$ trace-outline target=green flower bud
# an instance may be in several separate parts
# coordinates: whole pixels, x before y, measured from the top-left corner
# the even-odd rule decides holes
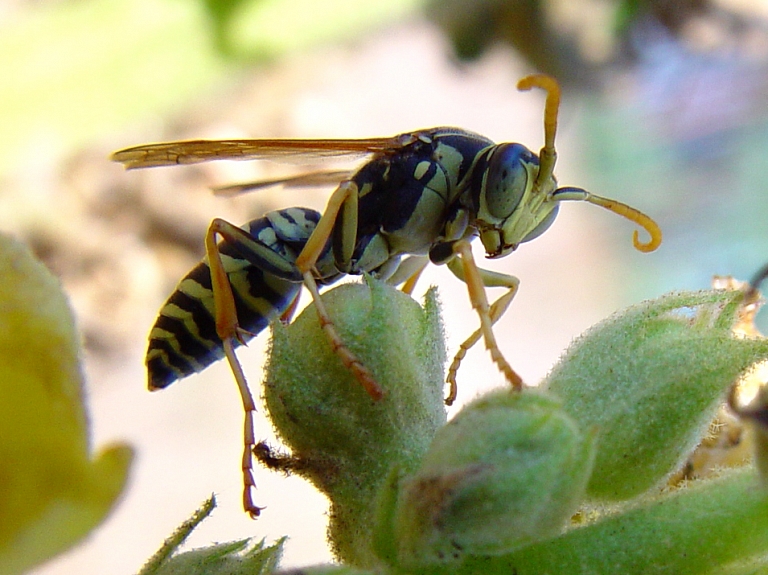
[[[400,563],[407,568],[457,560],[466,555],[495,555],[509,552],[536,541],[556,535],[564,528],[583,496],[592,465],[593,435],[584,433],[562,409],[560,402],[550,395],[532,389],[519,393],[504,390],[489,394],[468,405],[438,432],[418,471],[402,481],[394,521]]]
[[[659,485],[684,462],[707,431],[725,397],[726,391],[741,373],[755,363],[768,357],[768,342],[764,339],[736,338],[732,333],[732,325],[737,321],[743,295],[740,291],[713,291],[674,293],[627,309],[593,327],[574,343],[548,377],[545,386],[563,400],[563,408],[582,425],[596,428],[598,435],[595,468],[588,487],[588,496],[608,501],[628,499]]]
[[[429,293],[423,308],[409,296],[381,282],[371,280],[364,284],[345,284],[323,294],[323,300],[343,341],[373,374],[384,395],[382,399],[373,399],[334,353],[320,325],[314,306],[310,306],[289,326],[275,326],[266,374],[265,401],[278,435],[294,454],[291,458],[260,457],[274,467],[281,467],[305,476],[331,499],[329,538],[337,556],[350,565],[365,567],[377,563],[372,548],[372,532],[376,508],[376,495],[394,465],[407,472],[415,469],[437,430],[447,420],[443,400],[445,355],[437,302],[433,291]]]

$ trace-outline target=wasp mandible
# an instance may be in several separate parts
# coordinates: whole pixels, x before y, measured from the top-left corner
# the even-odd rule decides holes
[[[163,307],[150,336],[147,360],[150,389],[162,388],[226,356],[239,387],[246,413],[243,464],[245,509],[253,516],[260,514],[251,497],[254,403],[234,350],[278,318],[289,320],[302,284],[309,290],[332,348],[373,399],[383,397],[374,375],[357,359],[340,338],[320,298],[319,289],[344,275],[370,273],[410,292],[427,263],[444,264],[467,285],[470,300],[480,319],[480,328],[463,343],[448,370],[448,405],[456,398],[456,372],[467,350],[482,338],[496,364],[515,390],[524,384],[499,350],[492,327],[511,303],[520,281],[515,277],[477,267],[469,243],[478,236],[489,258],[500,258],[543,233],[552,224],[562,201],[584,201],[604,207],[638,224],[650,234],[650,240],[642,244],[636,230],[632,239],[637,250],[651,252],[661,244],[661,230],[653,220],[630,206],[572,187],[558,188],[553,172],[556,160],[555,139],[560,93],[556,80],[543,74],[520,79],[518,89],[542,88],[547,93],[544,116],[545,142],[538,156],[517,142],[496,144],[481,135],[453,127],[425,129],[386,138],[327,140],[197,140],[141,145],[116,152],[111,158],[131,168],[192,164],[214,160],[271,160],[309,161],[321,158],[366,158],[357,171],[318,171],[286,178],[218,188],[220,194],[235,194],[275,185],[292,186],[337,183],[323,214],[302,208],[274,211],[239,228],[219,218],[212,221],[205,238],[207,258],[185,277]],[[484,288],[503,287],[507,291],[490,305]]]

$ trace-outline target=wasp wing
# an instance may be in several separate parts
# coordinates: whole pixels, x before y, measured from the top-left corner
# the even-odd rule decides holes
[[[351,139],[323,139],[301,140],[271,139],[229,140],[193,140],[150,144],[127,148],[116,152],[110,157],[114,161],[123,163],[127,169],[199,163],[216,160],[254,160],[265,159],[288,162],[306,163],[327,158],[344,159],[358,159],[374,153],[397,149],[413,140],[400,136],[385,138]]]
[[[342,181],[349,178],[354,174],[354,170],[329,170],[327,171],[318,171],[305,173],[297,175],[273,179],[269,179],[214,187],[213,191],[215,195],[225,197],[231,197],[253,191],[256,191],[271,187],[281,186],[287,188],[311,187],[337,185]]]

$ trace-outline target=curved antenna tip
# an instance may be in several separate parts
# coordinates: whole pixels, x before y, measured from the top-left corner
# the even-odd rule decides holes
[[[559,96],[560,90],[558,82],[551,76],[544,74],[533,74],[524,77],[519,80],[517,84],[517,89],[521,91],[527,91],[535,87],[541,88],[549,93],[556,94]]]
[[[636,229],[633,234],[633,246],[639,251],[646,253],[654,251],[661,245],[663,235],[660,227],[652,218],[632,207],[617,201],[592,194],[580,188],[559,188],[551,196],[556,201],[585,201],[604,208],[633,222],[641,227],[649,234],[650,238],[647,242],[640,242],[639,233]]]
[[[639,233],[636,229],[633,233],[633,245],[639,252],[648,253],[654,251],[662,244],[662,234],[661,230],[651,218],[649,218],[644,222],[636,222],[644,228],[649,233],[650,237],[649,241],[644,243],[639,241]]]

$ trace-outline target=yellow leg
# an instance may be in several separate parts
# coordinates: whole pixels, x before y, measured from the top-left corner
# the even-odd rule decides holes
[[[286,310],[280,317],[280,321],[284,324],[288,324],[291,322],[294,315],[297,310],[301,292],[299,291],[296,296],[290,304]]]
[[[459,367],[467,352],[472,347],[479,341],[483,334],[482,329],[478,329],[466,340],[461,344],[448,370],[446,381],[449,385],[449,393],[445,399],[445,404],[449,406],[453,404],[457,396],[457,385],[456,378]],[[503,315],[516,294],[517,282],[515,285],[510,287],[508,292],[500,297],[490,306],[489,313],[492,324],[495,324]],[[511,276],[506,276],[513,280],[518,279]]]
[[[255,505],[252,498],[252,491],[255,486],[253,471],[252,451],[255,443],[253,416],[255,404],[241,366],[234,352],[234,340],[242,341],[242,331],[238,324],[236,309],[232,289],[222,263],[215,237],[227,223],[217,219],[209,227],[205,242],[212,279],[212,288],[216,313],[216,331],[222,341],[225,354],[237,384],[245,413],[243,442],[244,448],[241,465],[243,476],[243,508],[253,519],[260,515],[261,508]]]
[[[239,326],[232,288],[222,262],[216,239],[221,230],[230,225],[226,222],[217,218],[212,221],[205,238],[205,244],[211,276],[212,290],[213,294],[217,335],[224,341],[235,339],[242,342],[241,331]]]
[[[346,368],[351,371],[373,400],[383,399],[384,393],[371,373],[343,342],[334,325],[320,296],[317,285],[311,271],[304,273],[304,282],[313,298],[321,326],[329,341],[331,348],[338,356]]]
[[[448,370],[447,381],[451,387],[445,402],[450,406],[456,398],[456,376],[459,366],[467,351],[482,337],[494,361],[515,390],[521,390],[524,385],[522,379],[507,362],[498,347],[492,327],[508,308],[518,288],[519,282],[516,277],[478,269],[471,252],[471,246],[467,240],[454,243],[454,251],[459,257],[459,261],[453,260],[448,264],[450,269],[467,284],[470,300],[480,319],[481,327],[462,344]],[[507,287],[508,291],[489,306],[484,287]]]
[[[320,296],[318,287],[313,274],[317,261],[335,228],[338,214],[344,209],[343,225],[347,227],[344,231],[343,251],[350,256],[354,248],[357,221],[356,217],[358,188],[354,182],[348,181],[342,183],[332,195],[326,209],[304,248],[297,258],[296,265],[302,275],[305,285],[312,296],[321,326],[327,337],[333,351],[339,356],[345,367],[352,372],[369,395],[374,399],[379,400],[385,395],[371,373],[343,342],[337,331]]]
[[[256,409],[254,401],[240,364],[235,355],[232,339],[224,340],[224,351],[238,386],[242,401],[245,414],[244,423],[244,447],[242,457],[241,466],[243,477],[243,506],[246,512],[253,518],[258,517],[262,508],[255,505],[252,496],[252,491],[256,486],[253,474],[253,450],[255,446],[255,439],[253,415]]]
[[[402,259],[394,273],[385,279],[387,283],[394,286],[401,286],[401,291],[407,294],[411,295],[419,278],[424,270],[430,262],[428,256],[412,256]]]
[[[341,183],[332,195],[321,218],[301,252],[297,258],[295,264],[302,273],[313,269],[334,230],[339,213],[344,209],[344,215],[350,214],[354,217],[345,218],[345,224],[351,228],[354,223],[354,229],[345,230],[345,234],[349,239],[344,241],[352,246],[344,249],[346,253],[354,250],[356,227],[357,221],[352,221],[356,216],[355,212],[356,208],[358,188],[354,182],[346,181]],[[350,204],[355,210],[348,208]]]
[[[424,258],[417,268],[403,284],[401,289],[405,294],[411,295],[415,287],[418,280],[429,263],[428,259]]]

